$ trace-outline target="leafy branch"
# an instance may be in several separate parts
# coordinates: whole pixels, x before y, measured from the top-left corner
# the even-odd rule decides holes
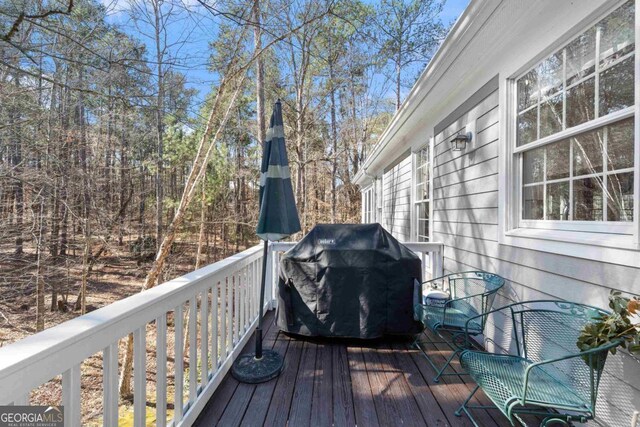
[[[620,291],[611,291],[609,298],[609,306],[612,311],[610,314],[604,314],[595,318],[593,322],[585,325],[577,341],[577,346],[581,351],[585,351],[605,345],[618,340],[620,343],[619,347],[626,348],[629,352],[640,354],[640,323],[634,323],[636,316],[640,315],[640,300],[636,297],[629,298],[622,296]],[[614,347],[609,350],[612,354],[616,353],[618,347]]]

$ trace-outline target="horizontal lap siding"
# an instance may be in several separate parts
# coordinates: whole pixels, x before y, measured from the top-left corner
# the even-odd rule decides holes
[[[507,279],[507,284],[495,300],[494,307],[525,300],[558,298],[605,307],[610,289],[614,288],[629,293],[637,293],[640,288],[640,273],[639,269],[498,244],[498,159],[499,127],[498,92],[496,91],[453,123],[435,138],[433,220],[434,240],[445,244],[444,265],[446,273],[476,269],[496,272]],[[597,420],[601,425],[616,426],[628,425],[633,410],[640,406],[640,364],[630,356],[619,352],[616,356],[609,357],[600,387]],[[487,350],[502,352],[512,347],[512,343],[506,341],[512,327],[508,319],[497,316],[488,320],[485,339]],[[451,136],[460,131],[473,133],[473,140],[464,152],[452,152],[449,142]]]
[[[406,241],[410,240],[411,210],[411,187],[412,171],[411,156],[408,156],[384,174],[383,181],[383,226],[401,241]]]

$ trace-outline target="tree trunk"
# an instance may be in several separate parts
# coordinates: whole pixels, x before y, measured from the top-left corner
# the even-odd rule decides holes
[[[206,227],[206,175],[203,178],[202,182],[201,199],[200,226],[196,258],[195,268],[196,270],[200,268],[202,255],[204,244],[204,239]]]
[[[36,331],[39,332],[44,330],[45,322],[44,318],[45,308],[45,289],[43,275],[43,264],[42,260],[43,244],[43,236],[45,235],[44,224],[44,211],[45,203],[41,196],[37,196],[41,198],[40,203],[39,216],[38,235],[36,245],[36,316]]]
[[[264,69],[262,57],[258,56],[256,60],[256,104],[257,122],[259,143],[264,144],[266,137],[265,111],[264,88]],[[260,25],[261,19],[260,0],[254,0],[252,12],[253,13],[254,27],[254,52],[257,53],[262,50],[261,35],[261,29]]]
[[[157,157],[155,182],[156,188],[156,240],[158,250],[162,238],[163,228],[163,185],[162,181],[163,171],[163,148],[164,92],[163,57],[161,41],[161,33],[162,29],[160,3],[158,0],[153,1],[155,25],[154,24],[156,51],[158,90],[156,102]]]
[[[245,76],[244,72],[230,99],[220,122],[214,132],[215,119],[220,112],[219,110],[223,95],[226,90],[227,81],[223,78],[218,89],[210,114],[207,121],[205,130],[199,142],[196,156],[185,186],[182,197],[176,209],[176,214],[167,229],[159,248],[154,262],[146,277],[142,290],[149,289],[155,285],[167,259],[179,228],[183,222],[185,215],[199,183],[204,175],[211,153],[226,125],[231,111],[240,92]],[[133,339],[129,338],[127,342],[126,354],[120,381],[120,395],[124,397],[129,395],[131,391],[131,372],[133,353]]]
[[[330,103],[331,136],[332,142],[332,150],[331,163],[332,171],[330,179],[331,179],[331,222],[336,224],[337,218],[337,208],[336,181],[338,169],[338,141],[337,134],[336,111],[335,89],[334,82],[335,77],[334,72],[334,66],[332,53],[330,49],[329,56]]]

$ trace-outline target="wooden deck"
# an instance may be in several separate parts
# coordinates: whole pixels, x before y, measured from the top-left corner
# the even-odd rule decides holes
[[[258,385],[241,384],[228,373],[199,417],[195,426],[206,426],[336,426],[472,426],[467,417],[456,417],[454,413],[475,385],[467,376],[444,376],[440,383],[433,383],[434,373],[420,352],[411,348],[407,340],[343,341],[312,339],[296,339],[279,332],[274,323],[274,316],[271,312],[265,319],[265,347],[275,349],[285,357],[285,369],[277,379]],[[510,426],[509,422],[497,411],[475,411],[479,425],[484,426]],[[440,344],[428,344],[429,353],[442,360],[451,351],[448,346]],[[482,404],[488,404],[488,399],[479,392],[477,396]],[[245,351],[252,351],[254,344],[253,340],[245,347]],[[434,338],[423,333],[425,339]]]

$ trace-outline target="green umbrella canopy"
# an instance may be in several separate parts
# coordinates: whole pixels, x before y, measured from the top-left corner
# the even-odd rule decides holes
[[[275,104],[263,150],[263,155],[260,180],[260,210],[256,233],[262,240],[277,241],[282,239],[301,230],[299,219],[294,198],[285,144],[281,103],[279,99]]]

